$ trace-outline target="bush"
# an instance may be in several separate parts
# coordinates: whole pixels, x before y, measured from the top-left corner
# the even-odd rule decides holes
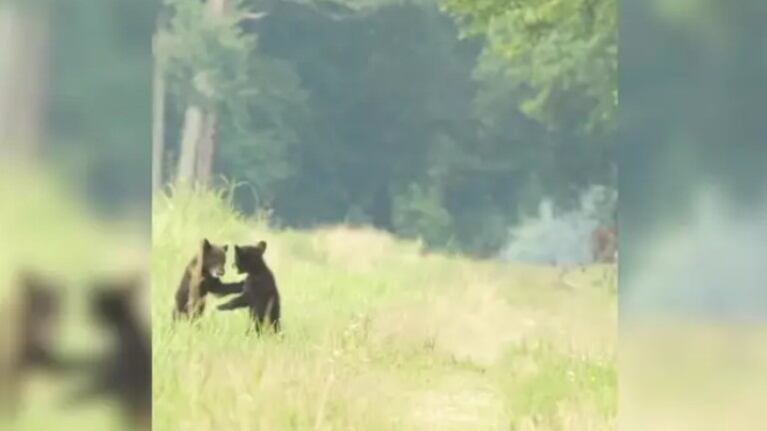
[[[581,194],[579,207],[569,211],[563,211],[556,208],[550,199],[545,199],[540,202],[538,216],[531,218],[525,218],[509,231],[510,238],[508,244],[500,254],[501,259],[508,261],[551,264],[586,264],[592,261],[590,246],[590,237],[596,226],[614,223],[617,205],[617,191],[603,186],[592,186]]]
[[[442,204],[440,195],[434,187],[423,186],[418,184],[411,184],[405,193],[399,194],[393,198],[392,219],[394,229],[396,233],[406,238],[422,240],[427,247],[446,247],[450,242],[450,232],[452,223],[451,216]]]

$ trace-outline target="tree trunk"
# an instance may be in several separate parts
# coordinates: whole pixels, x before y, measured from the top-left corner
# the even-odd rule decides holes
[[[215,152],[215,147],[217,116],[214,108],[209,108],[204,112],[201,130],[201,134],[197,150],[196,177],[199,182],[206,183],[209,181],[212,174],[213,163]],[[227,0],[207,0],[207,12],[212,19],[216,19],[223,15],[225,8],[227,4]]]
[[[15,2],[0,4],[0,73],[0,158],[34,156],[44,131],[44,111],[48,65],[49,38],[47,14],[45,8],[19,7]]]
[[[201,107],[191,105],[186,108],[184,119],[184,128],[182,132],[182,138],[177,173],[177,181],[184,183],[192,182],[196,180],[196,174],[195,170],[196,164],[198,144],[202,133],[203,115]]]
[[[188,106],[185,115],[177,177],[178,182],[199,182],[204,183],[208,181],[212,173],[215,145],[216,112],[214,107],[203,108],[196,106]],[[228,0],[207,0],[207,14],[214,19],[222,15]],[[205,71],[200,71],[198,76],[205,77]]]
[[[200,140],[199,139],[198,149],[196,175],[197,180],[202,183],[207,183],[210,179],[212,172],[215,149],[216,113],[212,110],[208,110],[203,117]]]
[[[160,57],[156,49],[156,41],[162,29],[158,28],[157,32],[154,39],[153,56],[154,60],[153,69],[153,127],[152,146],[153,150],[152,157],[152,191],[156,191],[161,187],[163,179],[164,144],[165,96],[165,85],[164,66]]]

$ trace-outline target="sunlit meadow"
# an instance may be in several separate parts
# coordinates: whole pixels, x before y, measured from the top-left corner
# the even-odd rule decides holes
[[[373,229],[336,226],[305,231],[271,229],[264,220],[244,217],[233,210],[226,192],[180,189],[156,196],[153,213],[152,281],[154,429],[166,430],[432,430],[613,430],[616,424],[616,338],[617,302],[612,277],[603,277],[614,269],[598,266],[565,272],[546,267],[473,260],[465,257],[422,253],[418,243],[401,240]],[[247,336],[248,316],[246,311],[220,312],[214,306],[224,299],[209,298],[205,316],[196,324],[172,323],[173,295],[185,267],[203,236],[218,244],[245,244],[267,240],[266,260],[276,274],[283,302],[283,336]],[[226,280],[238,279],[229,256]]]

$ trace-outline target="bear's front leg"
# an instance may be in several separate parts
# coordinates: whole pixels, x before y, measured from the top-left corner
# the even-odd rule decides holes
[[[232,310],[239,308],[248,307],[249,303],[245,294],[242,294],[225,303],[217,306],[218,309],[223,311]]]

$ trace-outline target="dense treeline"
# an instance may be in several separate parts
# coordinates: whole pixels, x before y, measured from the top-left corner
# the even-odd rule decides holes
[[[611,145],[610,108],[585,92],[536,89],[551,95],[546,108],[531,109],[528,87],[504,74],[504,69],[515,69],[515,63],[487,48],[487,40],[476,30],[462,38],[454,20],[433,2],[385,2],[367,5],[287,2],[229,2],[215,28],[205,5],[183,0],[169,0],[164,54],[167,58],[171,105],[164,143],[169,154],[180,154],[186,109],[193,103],[216,114],[215,173],[249,185],[239,189],[237,201],[247,212],[268,205],[280,223],[299,227],[341,221],[372,224],[405,236],[422,238],[429,246],[457,248],[479,254],[495,253],[506,241],[506,231],[522,211],[532,209],[544,195],[554,196],[561,204],[574,204],[580,191],[591,183],[611,184],[614,179]],[[177,160],[170,158],[164,179],[172,180]],[[248,19],[253,10],[267,15]],[[550,79],[563,80],[561,73]],[[548,108],[557,112],[543,115]]]
[[[84,37],[84,48],[105,51],[99,66],[59,71],[56,75],[59,107],[51,118],[56,129],[67,131],[80,126],[83,136],[104,150],[88,168],[105,197],[121,187],[139,196],[149,191],[149,111],[134,107],[150,101],[152,59],[146,58],[153,35],[155,63],[162,103],[154,102],[160,139],[154,141],[162,184],[171,184],[183,168],[185,176],[215,183],[221,178],[244,184],[236,191],[236,202],[246,213],[269,206],[277,223],[300,227],[336,222],[371,224],[407,237],[419,237],[432,247],[457,249],[481,255],[496,253],[507,239],[507,230],[523,212],[534,210],[543,197],[552,197],[560,207],[576,206],[580,192],[592,184],[615,185],[614,116],[617,97],[615,70],[615,2],[611,0],[556,1],[521,6],[469,1],[318,1],[164,0],[158,15],[147,4],[107,1],[88,6],[75,1],[57,17],[61,58],[74,57],[72,38]],[[144,38],[120,28],[137,23],[148,32]],[[64,25],[70,14],[78,14],[76,26]],[[72,109],[73,93],[78,95],[77,109]],[[87,34],[107,35],[96,39]]]

